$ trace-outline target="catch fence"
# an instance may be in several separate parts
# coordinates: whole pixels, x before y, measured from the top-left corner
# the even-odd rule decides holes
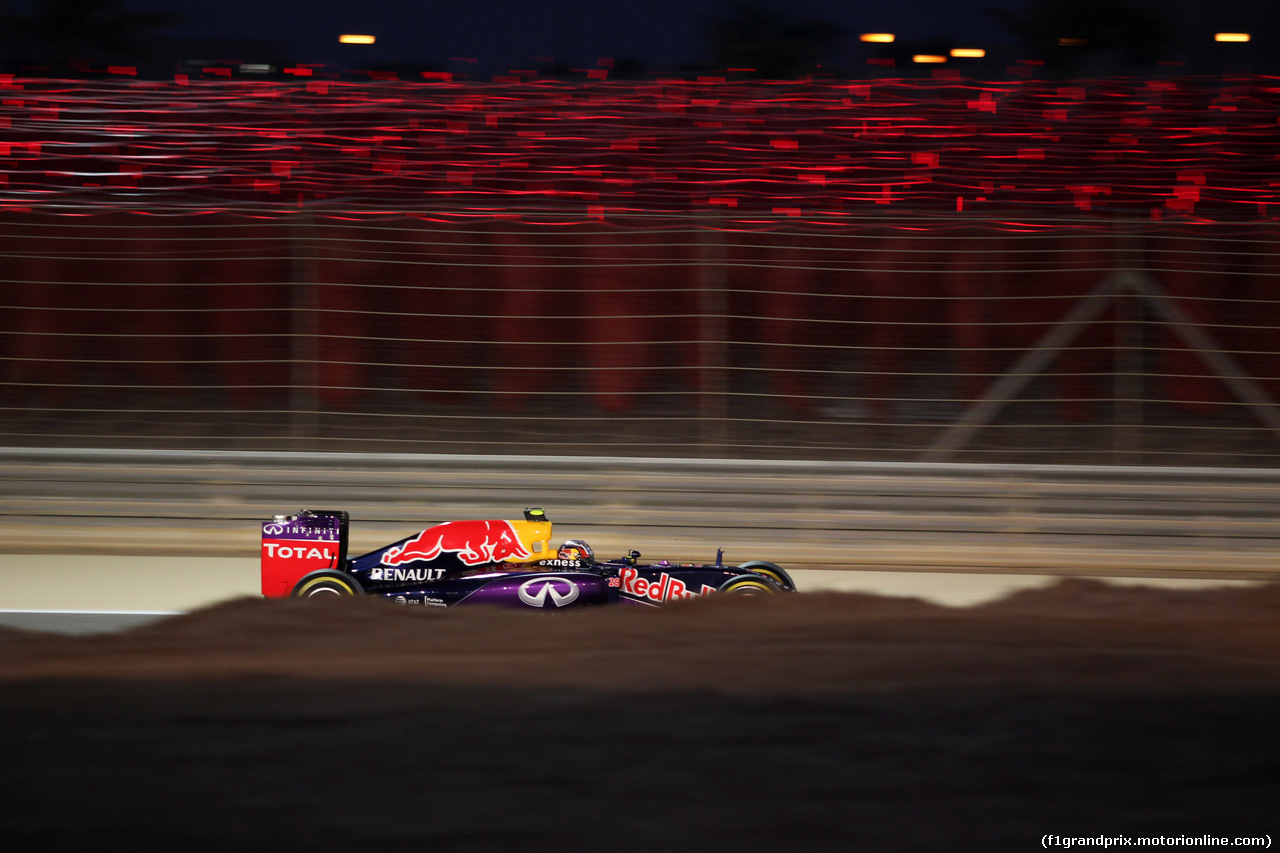
[[[4,212],[0,221],[0,443],[12,446],[550,454],[985,462],[1272,466],[1280,459],[1280,223],[1127,218],[1122,210],[1060,218],[927,213],[792,216],[727,210],[680,213],[469,215],[463,209],[395,215],[310,206],[298,211]]]

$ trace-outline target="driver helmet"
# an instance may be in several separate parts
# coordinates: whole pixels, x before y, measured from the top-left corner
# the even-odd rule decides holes
[[[564,542],[560,548],[558,554],[559,558],[564,559],[574,559],[581,560],[589,564],[594,564],[594,553],[590,546],[583,540],[571,539]]]

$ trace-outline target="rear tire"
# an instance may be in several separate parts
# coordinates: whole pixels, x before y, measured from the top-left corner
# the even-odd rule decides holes
[[[334,571],[319,571],[303,577],[295,586],[291,594],[293,598],[319,598],[323,599],[363,595],[363,590],[355,579],[343,573]]]
[[[755,596],[771,595],[780,593],[784,591],[780,586],[769,579],[755,574],[747,574],[731,578],[718,588],[717,593],[724,595]]]

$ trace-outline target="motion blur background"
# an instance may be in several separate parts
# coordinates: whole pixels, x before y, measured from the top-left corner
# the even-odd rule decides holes
[[[519,3],[424,9],[406,3],[316,4],[303,21],[274,7],[52,0],[8,5],[0,86],[0,416],[11,548],[55,549],[84,518],[247,521],[306,502],[362,500],[373,522],[560,500],[584,524],[613,506],[618,524],[688,526],[754,499],[759,518],[793,508],[802,529],[820,512],[822,530],[937,528],[939,518],[1017,517],[1017,532],[1087,528],[1119,493],[1146,524],[1104,530],[1157,539],[1188,531],[1231,547],[1271,548],[1271,473],[1280,457],[1280,298],[1278,26],[1266,2],[1007,2],[998,8],[902,2],[889,9],[831,3],[598,5],[561,0],[534,14]],[[610,458],[613,472],[663,471],[657,460],[870,465],[821,471],[846,483],[827,490],[812,470],[780,490],[777,467],[716,469],[735,501],[705,487],[707,471],[649,486],[650,502],[604,480],[503,492],[502,470],[535,457],[546,477],[578,457]],[[318,471],[333,452],[370,454],[363,489],[335,494],[322,481],[244,484],[257,451]],[[932,504],[903,483],[924,473],[954,482]],[[850,512],[905,495],[892,518],[861,525]],[[426,472],[389,497],[387,461]],[[429,474],[464,459],[490,480],[453,473],[452,492]],[[166,451],[187,456],[114,456],[104,452]],[[843,496],[814,507],[813,492]]]
[[[143,849],[308,851],[435,846],[451,850],[1012,849],[1115,832],[1185,845],[1216,837],[1269,847],[1275,824],[1277,621],[1280,509],[1280,89],[1275,2],[1083,0],[835,2],[377,2],[9,0],[0,15],[0,609],[27,610],[0,628],[0,728],[9,733],[0,781],[4,837],[42,849],[124,840]],[[304,506],[350,510],[355,553],[450,519],[515,517],[530,504],[608,558],[638,547],[653,559],[777,560],[801,587],[880,593],[710,599],[646,612],[618,608],[545,619],[522,612],[264,600],[256,594],[260,521]]]

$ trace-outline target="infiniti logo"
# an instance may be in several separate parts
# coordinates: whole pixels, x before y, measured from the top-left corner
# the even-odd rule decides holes
[[[273,536],[283,534],[283,526],[276,524],[264,525],[263,531],[264,535],[269,535]]]
[[[555,607],[564,607],[576,600],[579,594],[579,589],[573,582],[563,578],[556,578],[538,577],[526,581],[519,587],[518,594],[521,601],[527,605],[540,608],[545,607],[549,596]],[[568,588],[561,592],[557,585],[563,585]]]

